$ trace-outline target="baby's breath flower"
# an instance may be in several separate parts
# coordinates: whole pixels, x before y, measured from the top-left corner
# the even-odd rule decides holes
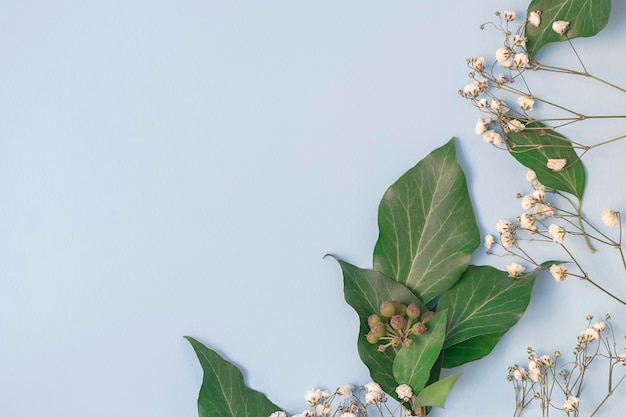
[[[306,393],[305,398],[306,402],[311,406],[313,406],[317,405],[322,398],[322,391],[319,389],[311,389]]]
[[[553,22],[552,27],[553,31],[560,35],[564,35],[565,33],[568,29],[570,22],[568,21],[557,21]]]
[[[396,388],[396,392],[398,396],[398,398],[402,401],[409,401],[413,395],[413,394],[412,390],[410,386],[406,384],[402,384]]]
[[[512,132],[520,132],[525,129],[525,125],[520,121],[516,119],[512,119],[508,120],[505,126],[507,131]]]
[[[526,174],[526,180],[532,183],[533,182],[537,180],[537,177],[535,171],[531,169],[529,169]]]
[[[619,355],[617,359],[617,362],[624,366],[626,366],[626,353],[623,353]]]
[[[548,233],[552,236],[554,242],[562,244],[563,243],[566,231],[564,227],[558,225],[554,223],[550,225],[548,229]]]
[[[529,111],[533,110],[534,102],[534,101],[531,97],[523,95],[517,98],[517,102],[521,109],[525,111]]]
[[[541,16],[541,11],[537,10],[538,11],[532,11],[528,16],[528,20],[529,24],[535,27],[537,27],[540,25],[541,21],[540,14]]]
[[[484,133],[483,138],[484,142],[493,144],[495,146],[500,146],[502,142],[502,136],[498,133],[492,130],[488,130]]]
[[[512,225],[510,221],[506,220],[500,220],[496,225],[496,230],[501,234],[512,231]]]
[[[337,389],[336,393],[345,399],[348,399],[352,397],[354,389],[354,386],[349,384],[345,384],[347,385],[343,385],[338,388]]]
[[[545,192],[543,189],[539,189],[537,190],[536,190],[531,193],[531,197],[537,201],[537,202],[541,202],[544,200],[545,196]]]
[[[496,52],[496,59],[499,65],[506,68],[510,68],[512,66],[513,62],[513,57],[512,53],[510,49],[506,47],[501,47],[503,48],[499,48]]]
[[[521,201],[521,205],[524,210],[528,210],[532,208],[536,205],[537,201],[532,195],[525,195],[527,196],[523,196]]]
[[[567,269],[565,266],[553,264],[550,268],[550,272],[553,277],[557,282],[561,282],[565,280],[567,277]]]
[[[481,135],[486,132],[488,128],[494,121],[490,118],[485,118],[487,119],[479,119],[476,123],[475,127],[475,131],[476,135]]]
[[[596,340],[599,336],[599,332],[595,330],[596,329],[590,327],[584,330],[579,334],[579,338],[578,338],[580,342],[588,342]]]
[[[504,11],[503,16],[505,21],[510,22],[514,21],[516,18],[516,13],[513,11]]]
[[[523,213],[520,217],[520,227],[529,231],[533,232],[537,231],[538,227],[534,224],[535,222],[535,217],[532,215],[527,213]]]
[[[356,417],[356,415],[354,413],[350,412],[346,412],[341,414],[341,417]]]
[[[514,278],[518,277],[522,274],[525,269],[526,268],[517,263],[512,263],[508,265],[507,264],[506,268],[509,277]]]
[[[462,95],[467,98],[472,98],[476,97],[482,93],[481,87],[478,81],[475,81],[471,83],[466,85],[465,85],[462,91]]]
[[[527,40],[527,38],[516,34],[513,39],[513,44],[520,47],[525,48]]]
[[[568,161],[565,159],[548,159],[546,166],[550,169],[556,172],[562,171]]]
[[[546,217],[551,217],[555,214],[554,213],[553,209],[549,205],[542,203],[537,203],[534,207],[534,213],[537,219],[542,219]]]
[[[489,234],[487,234],[484,239],[484,247],[488,249],[489,249],[492,247],[495,242],[493,235]]]
[[[488,101],[488,100],[484,98],[479,100],[478,99],[477,106],[480,108],[487,108],[489,106]]]
[[[491,111],[496,115],[501,116],[507,114],[510,110],[506,103],[502,101],[497,99],[493,99],[490,106]]]
[[[481,57],[477,58],[469,58],[468,61],[472,68],[476,71],[480,73],[484,71],[485,69],[485,59],[484,57]]]
[[[330,403],[326,403],[322,404],[319,404],[316,406],[315,413],[317,417],[328,417],[330,416],[332,412],[332,408]]]
[[[609,209],[611,210],[604,210],[601,217],[604,224],[609,227],[614,227],[618,225],[619,221],[619,214],[614,210]]]
[[[600,321],[601,322],[597,322],[592,325],[592,328],[598,332],[599,333],[600,333],[604,330],[606,325],[605,324],[604,322]]]
[[[287,414],[283,411],[277,411],[273,413],[268,417],[287,417]]]
[[[525,380],[528,376],[528,372],[523,368],[516,365],[513,371],[513,376],[516,380],[521,381]]]
[[[541,378],[541,368],[536,360],[532,359],[529,362],[528,368],[529,368],[528,374],[528,378],[532,381],[534,382],[538,382]]]
[[[514,55],[513,62],[513,66],[514,68],[519,69],[525,68],[529,61],[528,57],[526,53],[517,53]]]
[[[563,410],[567,412],[571,412],[577,410],[579,406],[579,399],[578,397],[570,396],[565,402],[563,406]]]
[[[505,233],[500,236],[502,246],[506,248],[508,248],[512,246],[515,242],[515,238],[513,234],[511,233]]]

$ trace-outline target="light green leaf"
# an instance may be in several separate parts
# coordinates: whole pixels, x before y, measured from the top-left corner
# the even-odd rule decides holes
[[[365,337],[369,330],[367,319],[371,314],[378,313],[380,305],[383,301],[396,301],[407,305],[413,303],[420,307],[423,312],[427,309],[410,290],[380,272],[358,268],[346,262],[338,260],[343,272],[344,282],[344,295],[347,302],[357,312],[360,322],[360,327],[357,344],[360,357],[369,370],[372,380],[377,382],[385,392],[391,395],[395,395],[395,388],[399,385],[394,377],[392,368],[396,353],[393,348],[389,348],[382,352],[377,351],[378,345],[370,344]]]
[[[186,337],[191,344],[199,360],[204,372],[203,380],[198,400],[199,417],[233,417],[268,416],[272,413],[281,409],[274,404],[263,394],[247,387],[244,382],[242,374],[238,368],[224,359],[214,351],[191,337]]]
[[[502,334],[511,328],[521,317],[528,305],[535,276],[528,276],[522,279],[513,279],[508,277],[507,273],[488,266],[470,266],[464,275],[455,286],[441,296],[438,309],[448,309],[448,326],[444,348],[448,348],[464,341],[487,334]]]
[[[396,181],[386,192],[379,206],[379,237],[374,252],[374,268],[408,287],[426,303],[432,300],[454,284],[468,266],[472,254],[479,244],[480,238],[467,188],[465,177],[456,160],[455,146],[453,138],[445,145],[435,150]]]
[[[548,43],[564,41],[578,37],[589,37],[595,35],[607,25],[611,8],[611,0],[533,0],[528,7],[528,13],[539,10],[541,11],[541,23],[538,28],[526,23],[525,34],[528,39],[526,46],[528,53],[532,56],[536,56],[538,51]],[[563,37],[552,30],[553,21],[567,21],[571,24]]]
[[[450,391],[458,378],[462,374],[458,374],[452,375],[442,379],[424,388],[415,398],[413,406],[414,408],[423,407],[432,407],[434,406],[443,408],[447,397]]]
[[[511,155],[517,159],[523,165],[535,171],[539,182],[546,186],[560,191],[564,191],[574,195],[580,200],[583,196],[585,185],[585,170],[582,162],[574,150],[570,141],[560,134],[539,122],[531,122],[522,132],[511,132],[507,134],[507,142]],[[564,170],[557,172],[553,171],[547,167],[547,159],[564,159],[568,162]]]
[[[420,392],[429,380],[431,374],[431,370],[438,358],[442,348],[446,331],[447,311],[439,311],[435,316],[426,323],[428,329],[424,335],[411,337],[414,342],[410,347],[403,346],[397,354],[393,364],[393,374],[396,381],[400,384],[406,384],[410,385],[414,392]]]
[[[489,354],[504,335],[504,333],[493,333],[490,334],[479,336],[469,339],[444,349],[443,354],[443,367],[448,368],[452,368],[476,360],[480,359]]]

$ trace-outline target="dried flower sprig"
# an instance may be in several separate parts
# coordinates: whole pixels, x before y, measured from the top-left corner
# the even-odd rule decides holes
[[[595,416],[626,378],[626,373],[623,368],[626,364],[626,351],[618,351],[610,315],[606,314],[604,321],[593,322],[593,316],[587,315],[587,327],[580,332],[572,354],[573,360],[560,366],[562,354],[556,350],[553,355],[541,355],[532,348],[528,348],[528,368],[516,364],[509,367],[507,378],[512,384],[515,392],[515,405],[514,417],[519,417],[534,403],[538,402],[543,416],[547,416],[552,410],[565,412],[569,416],[578,417],[580,404],[586,401],[581,399],[583,392],[583,387],[588,380],[587,376],[592,364],[604,361],[609,365],[597,365],[606,369],[607,390],[603,399],[588,408],[594,407],[589,417]]]

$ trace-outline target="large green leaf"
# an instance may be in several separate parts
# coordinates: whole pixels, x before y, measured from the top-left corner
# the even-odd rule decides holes
[[[458,378],[462,374],[455,374],[442,379],[426,387],[417,395],[413,405],[414,408],[421,407],[430,407],[434,406],[443,408],[447,397],[450,391]]]
[[[490,334],[479,336],[469,339],[444,349],[443,354],[443,367],[448,368],[452,368],[476,360],[480,359],[490,353],[503,336],[505,333],[493,333]]]
[[[204,372],[203,380],[198,400],[199,417],[234,417],[267,416],[281,409],[274,404],[263,394],[247,387],[244,382],[242,374],[239,369],[212,350],[188,335],[186,338],[191,344],[199,360]]]
[[[575,195],[578,199],[582,199],[585,186],[585,170],[582,162],[574,150],[570,141],[560,134],[539,122],[531,122],[522,132],[511,132],[507,134],[509,152],[523,165],[535,171],[538,179],[545,186]],[[567,165],[562,171],[556,172],[547,167],[547,159],[563,159],[567,160]]]
[[[455,286],[441,296],[438,309],[448,309],[448,324],[444,349],[475,337],[490,334],[502,334],[511,328],[521,317],[528,305],[534,281],[534,276],[527,276],[522,279],[513,279],[508,277],[507,273],[488,266],[470,266],[464,275]]]
[[[415,295],[408,289],[380,272],[358,268],[346,262],[338,260],[343,272],[344,282],[344,295],[347,302],[357,312],[360,322],[360,327],[357,344],[360,357],[369,370],[372,380],[376,381],[384,391],[395,396],[395,388],[399,385],[393,375],[393,363],[397,353],[393,348],[389,348],[382,352],[377,351],[378,345],[370,344],[366,339],[364,335],[370,331],[366,320],[371,314],[378,313],[381,302],[391,300],[406,304],[415,303],[425,312],[425,307]]]
[[[528,40],[526,45],[528,53],[532,56],[536,56],[537,52],[548,43],[563,41],[578,37],[589,37],[595,35],[607,25],[611,8],[611,0],[533,0],[528,7],[528,13],[539,10],[541,11],[541,23],[538,28],[526,23],[525,33]],[[567,21],[571,23],[564,37],[551,30],[553,21]]]
[[[396,181],[386,192],[379,206],[379,237],[374,252],[374,268],[410,288],[426,303],[432,300],[454,284],[469,264],[471,255],[479,244],[480,238],[467,188],[465,177],[456,160],[455,146],[453,138],[445,145],[435,150]]]
[[[424,335],[411,337],[414,342],[411,346],[401,348],[397,354],[393,364],[393,374],[396,381],[400,384],[409,384],[415,393],[419,392],[424,388],[430,377],[431,371],[441,352],[446,332],[446,328],[447,316],[446,311],[439,311],[426,325],[428,329]]]

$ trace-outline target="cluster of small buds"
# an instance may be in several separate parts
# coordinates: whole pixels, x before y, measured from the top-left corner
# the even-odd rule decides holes
[[[418,306],[414,304],[407,305],[394,301],[385,301],[380,304],[379,314],[373,314],[368,317],[368,323],[370,330],[366,337],[369,343],[373,344],[377,344],[382,341],[383,343],[378,346],[378,350],[382,352],[386,350],[389,346],[395,347],[402,346],[411,346],[413,342],[410,336],[419,336],[424,334],[427,330],[426,323],[433,317],[435,313],[431,311],[422,312]]]

